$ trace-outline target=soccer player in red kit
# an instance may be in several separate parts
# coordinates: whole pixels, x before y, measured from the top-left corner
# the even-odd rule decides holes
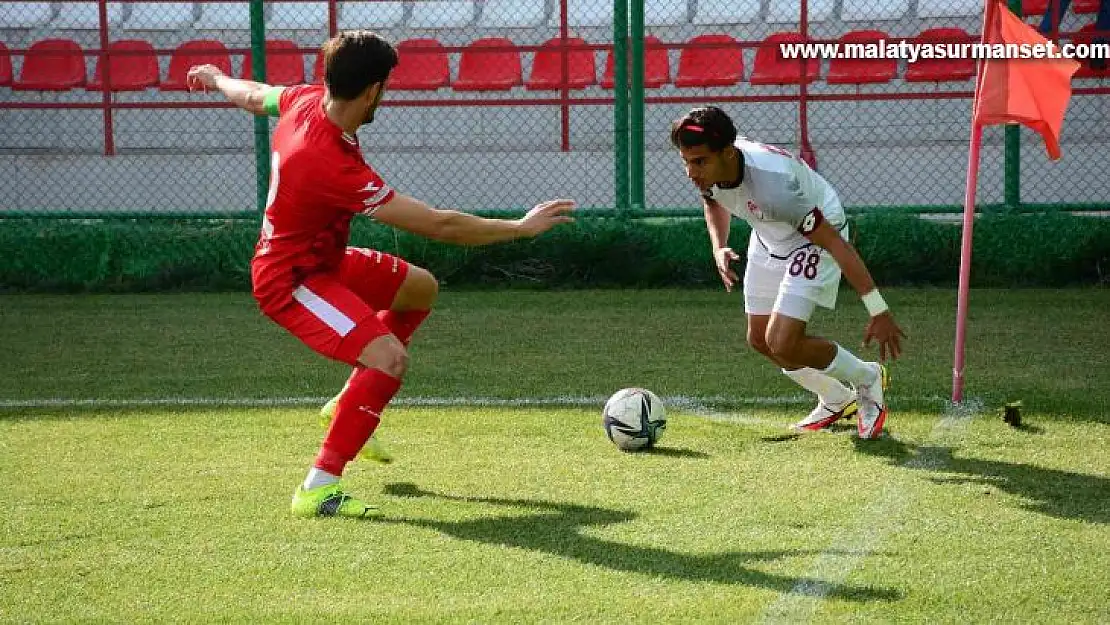
[[[363,160],[355,130],[372,121],[398,57],[393,45],[370,31],[342,32],[324,44],[325,81],[321,86],[276,87],[228,77],[212,65],[194,66],[187,75],[191,90],[217,90],[236,105],[256,115],[275,115],[279,118],[272,140],[271,179],[261,234],[251,266],[253,293],[262,312],[320,354],[355,367],[335,406],[334,415],[315,462],[292,498],[293,515],[362,517],[376,512],[376,508],[345,493],[339,478],[374,433],[384,409],[399,388],[408,363],[406,345],[431,308],[439,288],[430,272],[381,251],[347,247],[351,219],[358,214],[431,239],[465,245],[481,245],[538,235],[571,219],[572,200],[555,200],[538,205],[518,220],[487,219],[456,211],[438,209],[396,192]]]

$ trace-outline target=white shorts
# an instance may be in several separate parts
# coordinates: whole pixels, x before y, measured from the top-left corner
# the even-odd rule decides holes
[[[745,312],[749,315],[767,316],[776,313],[808,322],[817,305],[831,309],[835,307],[841,276],[841,268],[827,251],[813,244],[798,248],[785,258],[773,257],[758,239],[753,231],[749,244],[744,280]],[[847,237],[847,225],[841,235]]]

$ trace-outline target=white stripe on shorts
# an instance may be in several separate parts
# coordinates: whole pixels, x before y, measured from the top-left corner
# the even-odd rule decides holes
[[[303,285],[299,285],[293,293],[294,299],[341,336],[345,337],[355,326],[355,322],[338,309]]]

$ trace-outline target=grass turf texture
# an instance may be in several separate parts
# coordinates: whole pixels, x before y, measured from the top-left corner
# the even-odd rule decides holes
[[[685,290],[445,293],[411,346],[412,366],[400,396],[489,397],[606,396],[622,386],[646,386],[661,395],[743,398],[801,394],[801,390],[745,345],[742,295],[714,291]],[[254,398],[332,395],[348,377],[346,367],[321,359],[260,314],[249,296],[237,294],[175,294],[171,295],[6,295],[0,310],[0,342],[5,352],[0,371],[0,399],[200,397]],[[1110,357],[1103,340],[1110,314],[1110,289],[1093,288],[1068,290],[977,290],[972,293],[968,346],[967,392],[994,405],[1021,398],[1028,409],[1109,421],[1107,397],[1094,390],[1110,386]],[[933,289],[883,289],[908,337],[906,357],[894,366],[894,397],[903,408],[909,398],[943,398],[950,395],[955,293]],[[866,314],[857,297],[844,287],[836,311],[818,310],[812,330],[858,350]]]
[[[0,412],[0,507],[0,620],[286,621],[351,618],[379,622],[741,622],[762,619],[783,605],[814,622],[854,620],[872,622],[1104,622],[1109,619],[1104,578],[1110,567],[1110,463],[1105,446],[1110,387],[1102,342],[1091,339],[1107,320],[1108,291],[974,291],[968,393],[987,400],[984,413],[946,429],[938,427],[950,375],[953,296],[933,290],[892,290],[887,297],[911,337],[906,359],[895,368],[890,439],[857,443],[848,435],[781,436],[808,405],[745,404],[743,398],[799,395],[796,387],[744,347],[739,298],[718,292],[448,293],[415,342],[407,396],[518,397],[607,394],[622,385],[642,384],[665,395],[721,396],[735,401],[695,413],[673,408],[660,451],[646,454],[621,454],[605,440],[596,408],[392,408],[382,429],[400,459],[386,468],[357,462],[348,474],[352,491],[385,505],[383,521],[299,521],[289,517],[286,504],[320,440],[313,408],[101,409],[10,409]],[[316,357],[257,316],[247,299],[238,295],[5,296],[0,334],[5,351],[0,398],[268,397],[329,394],[341,385],[345,371]],[[838,312],[817,316],[814,329],[853,346],[863,324],[863,309],[846,295]],[[1024,399],[1026,429],[1007,427],[996,412],[1002,400]],[[797,587],[822,589],[824,600],[789,595]]]

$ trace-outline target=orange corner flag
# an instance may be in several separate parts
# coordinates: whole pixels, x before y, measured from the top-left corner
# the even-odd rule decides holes
[[[1014,122],[1021,123],[1043,136],[1049,157],[1056,161],[1061,155],[1058,138],[1071,92],[1070,79],[1080,66],[1074,60],[1062,58],[1013,58],[991,58],[982,62],[981,69],[982,73],[976,95],[974,122],[982,126]],[[1034,50],[1029,45],[1044,46],[1050,42],[1008,10],[1004,0],[988,0],[985,13],[982,44],[1017,44],[1022,49]]]

